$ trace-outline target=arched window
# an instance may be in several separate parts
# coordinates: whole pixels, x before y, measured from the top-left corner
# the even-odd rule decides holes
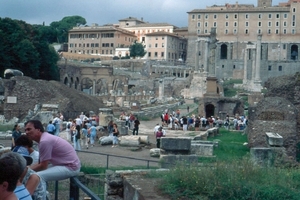
[[[292,45],[291,48],[291,60],[298,60],[298,45]]]
[[[227,59],[227,45],[226,44],[222,44],[221,47],[220,59]]]

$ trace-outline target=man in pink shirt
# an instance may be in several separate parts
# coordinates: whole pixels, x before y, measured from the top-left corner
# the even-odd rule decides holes
[[[50,134],[44,131],[44,128],[41,122],[37,120],[31,120],[25,123],[25,131],[27,136],[38,143],[40,159],[40,163],[30,166],[30,168],[37,172],[37,174],[41,177],[46,181],[62,180],[70,177],[75,176],[79,173],[81,165],[78,157],[73,147],[65,140],[59,137]]]

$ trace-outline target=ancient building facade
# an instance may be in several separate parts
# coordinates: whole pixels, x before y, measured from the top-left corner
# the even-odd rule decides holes
[[[272,0],[258,0],[257,7],[250,4],[227,4],[218,6],[216,5],[208,7],[205,9],[194,9],[188,13],[188,30],[189,34],[187,60],[188,65],[205,68],[207,66],[209,74],[214,74],[218,78],[234,78],[248,80],[255,80],[258,82],[264,82],[269,78],[289,74],[293,74],[299,71],[299,56],[300,44],[299,40],[300,30],[299,26],[300,16],[296,14],[300,9],[300,0],[291,0],[285,3],[281,3],[277,6],[272,6]],[[215,63],[210,65],[208,55],[212,45],[215,45]],[[211,30],[215,30],[216,42],[211,42]]]

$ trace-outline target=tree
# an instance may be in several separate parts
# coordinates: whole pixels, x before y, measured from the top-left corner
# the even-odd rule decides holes
[[[74,27],[87,24],[86,23],[86,19],[80,16],[68,16],[66,17],[65,17],[61,20],[58,22],[53,22],[49,25],[57,32],[57,42],[60,43],[64,43],[68,42],[68,31],[72,29]]]
[[[146,53],[146,52],[142,43],[139,43],[135,41],[129,48],[130,50],[130,57],[136,58],[137,57],[143,57]]]

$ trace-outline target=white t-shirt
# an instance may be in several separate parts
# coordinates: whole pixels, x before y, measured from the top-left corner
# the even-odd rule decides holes
[[[39,162],[39,152],[35,150],[29,155],[33,158],[32,166],[34,164],[40,163]]]

